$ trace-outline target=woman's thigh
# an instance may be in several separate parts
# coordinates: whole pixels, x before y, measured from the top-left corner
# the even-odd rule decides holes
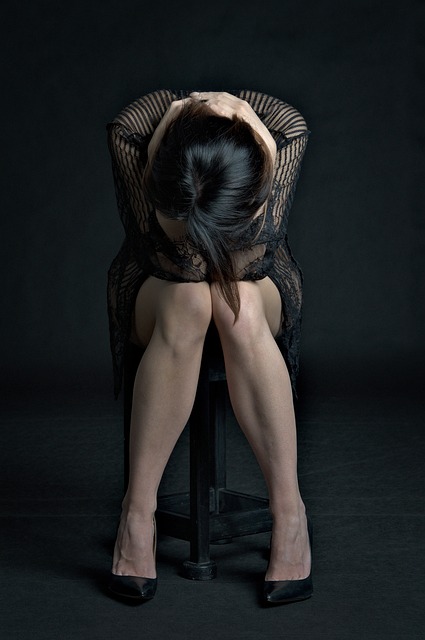
[[[138,292],[133,313],[130,340],[141,347],[146,347],[149,343],[158,321],[164,327],[172,325],[178,326],[180,331],[191,330],[192,325],[199,326],[203,325],[207,326],[211,316],[211,302],[209,286],[206,282],[194,283],[179,283],[163,280],[150,275],[141,286]]]

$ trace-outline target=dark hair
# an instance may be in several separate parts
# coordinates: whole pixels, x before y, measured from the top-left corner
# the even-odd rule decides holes
[[[240,300],[236,281],[235,268],[231,253],[239,238],[251,223],[254,215],[265,202],[270,192],[272,175],[272,159],[260,137],[247,123],[236,117],[232,119],[216,115],[205,103],[188,102],[167,128],[153,158],[149,162],[144,175],[144,187],[149,198],[161,214],[172,219],[185,221],[187,234],[192,244],[200,251],[207,262],[210,279],[218,283],[222,296],[234,313],[237,320],[240,307]]]

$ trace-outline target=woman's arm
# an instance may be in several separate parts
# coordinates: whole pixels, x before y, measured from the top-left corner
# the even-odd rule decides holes
[[[174,96],[169,90],[160,90],[146,95],[136,100],[127,106],[107,125],[108,135],[108,144],[111,155],[119,212],[126,231],[136,233],[137,226],[142,233],[148,231],[148,222],[147,218],[150,210],[143,191],[142,180],[148,157],[148,151],[150,142]]]
[[[292,139],[301,135],[308,133],[308,128],[304,119],[297,109],[279,98],[255,91],[249,90],[241,90],[237,95],[248,102],[277,142],[278,149]]]
[[[190,98],[185,99],[176,100],[171,103],[157,126],[149,143],[148,148],[148,160],[152,159],[170,122],[177,118],[183,106]]]
[[[276,154],[276,144],[268,129],[260,119],[248,102],[234,95],[224,92],[195,92],[190,95],[193,99],[205,102],[218,115],[230,118],[235,116],[249,124],[252,128],[260,137],[263,141],[271,156],[274,165]]]

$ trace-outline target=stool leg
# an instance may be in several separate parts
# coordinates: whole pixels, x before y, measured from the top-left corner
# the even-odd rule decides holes
[[[227,385],[225,380],[217,380],[210,383],[210,454],[211,484],[210,497],[212,510],[214,514],[219,515],[226,504],[226,471],[227,467],[226,460],[226,426],[227,404]],[[227,544],[233,541],[231,537],[216,539],[211,540],[212,544],[218,545]]]
[[[226,391],[227,387],[225,381],[216,381],[210,384],[210,442],[215,444],[210,447],[210,460],[211,476],[212,480],[211,484],[213,497],[214,501],[213,508],[214,513],[220,513],[220,491],[226,488]]]
[[[209,546],[210,538],[209,526],[210,512],[210,468],[208,462],[210,454],[210,422],[208,368],[203,358],[196,397],[190,421],[190,560],[183,562],[183,573],[186,578],[197,580],[209,580],[215,578],[217,574],[217,568],[216,563],[210,560]]]

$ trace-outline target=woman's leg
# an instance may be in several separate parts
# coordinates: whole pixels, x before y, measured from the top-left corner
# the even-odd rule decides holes
[[[305,578],[310,572],[310,553],[304,505],[299,492],[297,473],[297,453],[296,430],[291,386],[285,362],[274,338],[279,328],[281,308],[280,295],[270,278],[255,282],[240,282],[241,312],[236,324],[232,312],[220,296],[217,288],[212,285],[213,317],[219,332],[224,354],[229,392],[235,415],[254,451],[267,483],[273,520],[273,531],[270,562],[265,580],[292,580]]]
[[[128,489],[123,502],[123,510],[114,553],[112,572],[118,575],[144,576],[153,578],[156,574],[153,553],[153,517],[156,507],[157,490],[166,464],[179,436],[188,420],[194,402],[205,335],[211,319],[211,293],[208,283],[175,283],[149,278],[141,287],[135,304],[135,331],[140,344],[147,345],[135,377],[130,432],[130,468]]]

